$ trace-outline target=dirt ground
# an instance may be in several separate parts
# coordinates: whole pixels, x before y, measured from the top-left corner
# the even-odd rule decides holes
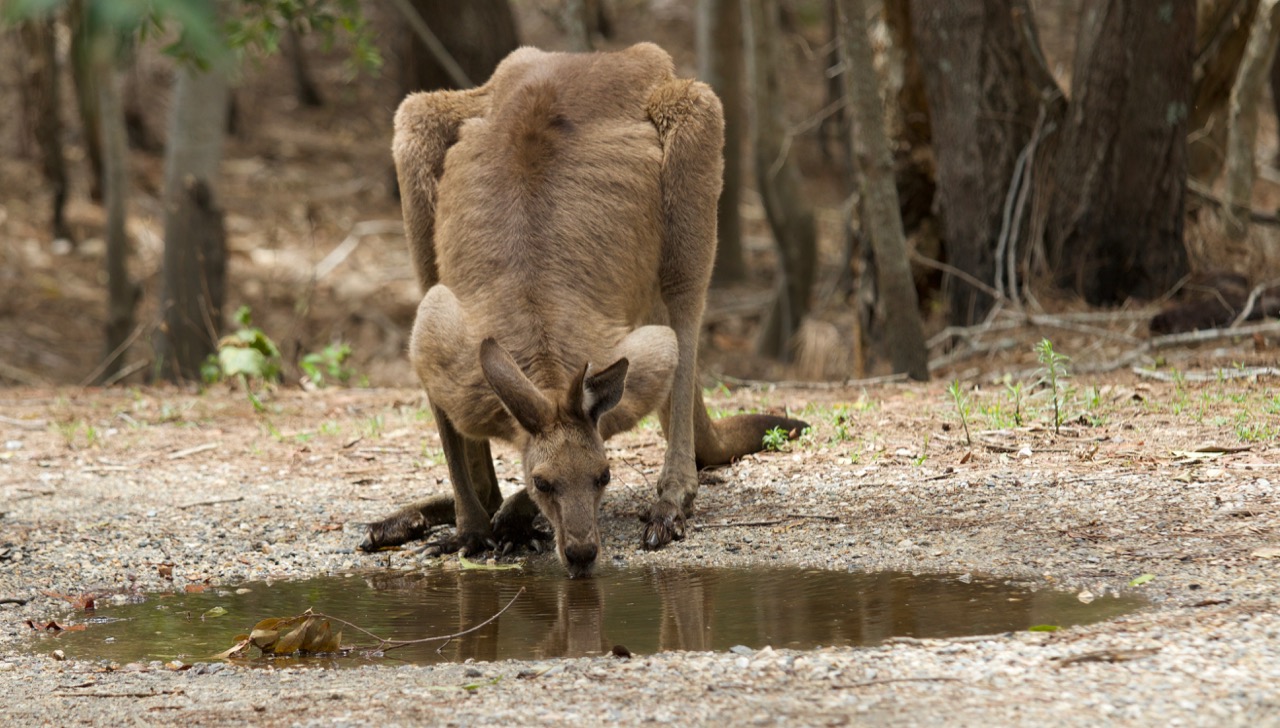
[[[610,443],[615,477],[603,504],[604,558],[631,565],[791,565],[824,568],[987,574],[1079,592],[1082,599],[1138,593],[1152,606],[1118,620],[1051,633],[1017,633],[951,640],[893,640],[879,647],[736,653],[669,652],[621,660],[604,654],[542,663],[503,662],[435,667],[370,667],[354,670],[100,663],[31,654],[38,640],[56,639],[25,624],[83,624],[91,615],[75,611],[62,598],[93,594],[102,605],[131,594],[330,574],[442,568],[436,561],[408,550],[369,556],[354,551],[364,524],[412,498],[447,490],[446,472],[422,394],[412,389],[282,389],[262,395],[265,412],[257,412],[242,392],[221,385],[201,394],[169,388],[9,389],[0,398],[0,599],[0,682],[9,715],[21,724],[87,722],[299,725],[422,722],[464,725],[663,722],[831,725],[857,723],[1225,725],[1277,724],[1280,713],[1280,620],[1276,619],[1280,522],[1276,475],[1280,406],[1271,378],[1231,378],[1260,353],[1249,338],[1241,345],[1161,368],[1173,382],[1126,374],[1073,378],[1066,422],[1055,435],[1045,393],[1028,394],[1019,407],[1000,380],[968,389],[969,445],[955,403],[942,384],[710,390],[708,404],[718,414],[761,408],[803,414],[814,430],[785,452],[760,454],[705,477],[689,538],[655,554],[639,550],[639,521],[664,450],[657,428],[644,426]],[[497,468],[506,488],[520,484],[516,454],[499,447]]]

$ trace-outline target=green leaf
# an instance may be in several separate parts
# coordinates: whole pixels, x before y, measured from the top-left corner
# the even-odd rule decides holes
[[[219,351],[218,357],[223,373],[227,376],[244,375],[248,377],[265,378],[268,367],[267,358],[257,349],[248,347],[226,346]]]
[[[1035,625],[1028,628],[1028,631],[1035,632],[1055,632],[1061,629],[1059,625],[1042,624],[1040,625]]]
[[[226,615],[229,612],[224,607],[216,606],[207,610],[201,615],[202,619],[207,618],[214,618]]]
[[[1155,575],[1149,573],[1145,573],[1135,578],[1127,584],[1131,587],[1137,587],[1152,581],[1155,577]]]
[[[494,571],[511,570],[519,570],[523,568],[521,564],[489,564],[473,562],[467,559],[459,552],[458,558],[461,566],[464,570],[490,570]]]

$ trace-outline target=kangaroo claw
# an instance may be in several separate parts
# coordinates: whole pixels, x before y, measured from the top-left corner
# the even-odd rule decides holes
[[[493,538],[484,534],[468,533],[455,533],[454,535],[446,537],[428,544],[424,552],[427,556],[436,556],[460,552],[464,556],[474,556],[488,551],[497,549],[497,544]]]
[[[674,540],[682,540],[685,535],[685,517],[682,511],[674,504],[666,502],[659,502],[651,508],[646,518],[646,523],[642,537],[642,547],[646,550],[658,550]]]

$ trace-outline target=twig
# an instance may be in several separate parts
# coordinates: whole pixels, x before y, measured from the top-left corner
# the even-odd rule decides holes
[[[351,622],[320,613],[312,613],[318,617],[334,621],[354,629],[379,641],[376,648],[384,652],[410,645],[430,642],[451,640],[476,631],[496,620],[515,603],[518,598],[526,592],[525,587],[521,587],[506,605],[502,609],[487,619],[467,629],[449,635],[429,637],[411,640],[392,640],[381,637]]]
[[[21,606],[26,604],[31,600],[13,597],[0,597],[0,604],[13,604]]]
[[[136,341],[143,331],[144,327],[140,324],[134,328],[133,332],[111,352],[104,359],[104,360],[81,381],[80,386],[82,389],[91,385],[106,369],[116,359]]]
[[[319,280],[325,277],[345,261],[358,246],[363,238],[371,235],[403,233],[403,223],[396,220],[370,220],[355,224],[344,240],[322,259],[315,267],[314,276],[315,280]]]
[[[821,520],[831,522],[838,522],[842,519],[836,515],[796,513],[787,513],[781,518],[767,520],[751,521],[723,522],[703,524],[694,524],[694,529],[698,530],[710,528],[751,527],[757,527],[777,525],[797,520]]]
[[[1242,310],[1231,323],[1228,328],[1236,328],[1244,321],[1248,319],[1262,293],[1280,284],[1280,279],[1274,279],[1255,286],[1250,293]]]
[[[150,692],[106,693],[99,692],[91,693],[59,692],[53,694],[65,697],[120,698],[144,698],[171,695],[184,695],[185,691],[181,689],[175,689],[173,690],[159,690]]]
[[[888,678],[876,679],[847,684],[838,684],[832,685],[832,689],[852,689],[877,685],[904,682],[964,682],[960,678],[936,676],[928,676],[924,677],[894,678]]]
[[[999,291],[968,273],[948,264],[931,259],[913,250],[909,253],[911,261],[951,275],[962,280],[977,289],[987,294],[997,301],[1008,301],[1007,297]]]
[[[207,443],[196,446],[174,452],[167,455],[167,460],[177,460],[195,454],[215,449],[219,446],[217,443]]]
[[[1176,373],[1166,372],[1139,367],[1132,367],[1133,373],[1140,377],[1166,382],[1183,381],[1205,382],[1226,379],[1253,378],[1264,376],[1280,376],[1280,368],[1270,367],[1224,368],[1211,373],[1205,372],[1182,372]]]
[[[38,375],[10,364],[0,362],[0,376],[19,382],[21,384],[29,386],[40,386],[48,384],[48,381]]]
[[[182,509],[186,509],[200,506],[217,505],[242,501],[244,500],[244,496],[233,496],[235,497],[218,498],[178,505],[177,508]]]
[[[1187,190],[1192,194],[1211,204],[1216,208],[1221,209],[1226,208],[1226,202],[1213,194],[1208,187],[1194,180],[1188,179],[1187,184]],[[1280,226],[1280,215],[1262,212],[1251,208],[1249,214],[1249,222],[1273,226]]]
[[[102,382],[102,386],[107,387],[112,386],[127,377],[138,371],[142,370],[151,363],[145,359],[141,359],[123,367]]]
[[[736,378],[728,375],[721,375],[716,378],[723,382],[748,389],[764,389],[785,388],[807,390],[818,390],[822,391],[893,383],[905,381],[909,378],[905,372],[860,379],[849,379],[838,381],[820,381],[816,382],[802,381],[768,381]]]
[[[38,430],[43,429],[48,426],[47,420],[25,420],[9,417],[4,415],[0,415],[0,424],[14,426],[22,429],[33,430]]]

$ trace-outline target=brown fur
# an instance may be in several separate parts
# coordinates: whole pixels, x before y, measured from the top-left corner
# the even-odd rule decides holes
[[[761,414],[712,422],[700,400],[695,374],[698,333],[714,255],[716,204],[721,185],[723,120],[719,101],[705,84],[674,78],[671,58],[654,44],[639,44],[619,53],[565,54],[522,48],[503,61],[487,84],[475,90],[411,94],[397,112],[394,148],[410,248],[424,294],[409,351],[436,415],[454,487],[454,508],[432,500],[406,508],[371,527],[364,548],[403,543],[450,514],[456,516],[457,536],[442,546],[470,551],[531,538],[535,505],[554,526],[558,552],[573,576],[588,573],[599,549],[598,508],[608,469],[602,442],[657,408],[669,444],[644,536],[645,547],[656,548],[683,536],[685,513],[697,492],[697,469],[761,450],[763,433],[776,426],[795,432],[805,423]],[[487,440],[509,440],[522,450],[526,488],[499,508]]]

